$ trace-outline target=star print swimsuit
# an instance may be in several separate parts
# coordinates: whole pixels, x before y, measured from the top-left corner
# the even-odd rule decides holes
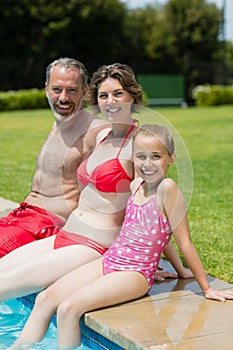
[[[138,205],[134,203],[134,194],[132,194],[129,199],[127,205],[125,219],[120,233],[108,251],[105,252],[103,256],[103,269],[105,274],[118,271],[137,271],[143,274],[148,282],[150,290],[154,280],[154,276],[158,266],[161,254],[170,240],[172,233],[168,221],[160,212],[157,207],[156,200],[156,195],[150,197],[146,203],[142,205]]]

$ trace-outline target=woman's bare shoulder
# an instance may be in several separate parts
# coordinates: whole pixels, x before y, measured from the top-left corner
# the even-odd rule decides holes
[[[97,144],[101,142],[112,130],[111,128],[107,127],[103,129],[97,134],[96,140]]]

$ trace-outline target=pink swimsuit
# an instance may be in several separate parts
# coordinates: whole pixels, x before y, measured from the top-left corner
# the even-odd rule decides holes
[[[154,276],[158,266],[161,254],[170,240],[172,233],[168,221],[160,212],[157,207],[156,200],[156,195],[151,197],[144,205],[138,205],[134,203],[134,195],[132,194],[128,200],[124,222],[120,233],[108,251],[103,254],[103,266],[104,274],[119,271],[137,271],[143,274],[147,280],[150,289],[154,280]]]

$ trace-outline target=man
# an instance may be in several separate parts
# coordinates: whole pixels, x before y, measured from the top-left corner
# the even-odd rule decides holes
[[[63,226],[69,215],[78,204],[80,192],[77,181],[76,172],[79,165],[87,153],[94,147],[96,139],[96,135],[102,128],[106,127],[106,123],[94,117],[86,111],[82,110],[83,104],[83,100],[87,92],[87,86],[88,74],[84,65],[80,62],[74,59],[68,58],[61,58],[51,63],[47,68],[45,89],[49,104],[55,116],[55,122],[49,135],[42,147],[38,156],[36,164],[36,170],[32,182],[32,190],[21,204],[6,217],[0,219],[0,258],[17,248],[30,242],[56,234],[58,228]]]

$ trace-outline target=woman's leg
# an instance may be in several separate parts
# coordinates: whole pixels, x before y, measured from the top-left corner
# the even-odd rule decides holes
[[[0,272],[17,265],[23,261],[29,261],[36,256],[37,256],[42,253],[44,253],[53,249],[54,245],[55,236],[50,236],[52,237],[45,238],[41,240],[35,241],[27,244],[14,250],[0,259]]]
[[[0,302],[5,300],[14,298],[42,290],[50,285],[69,272],[82,265],[99,257],[100,257],[100,254],[91,248],[83,245],[74,245],[65,247],[57,249],[52,249],[38,255],[36,253],[36,248],[34,251],[34,257],[20,263],[16,264],[11,268],[1,271],[0,276]]]

